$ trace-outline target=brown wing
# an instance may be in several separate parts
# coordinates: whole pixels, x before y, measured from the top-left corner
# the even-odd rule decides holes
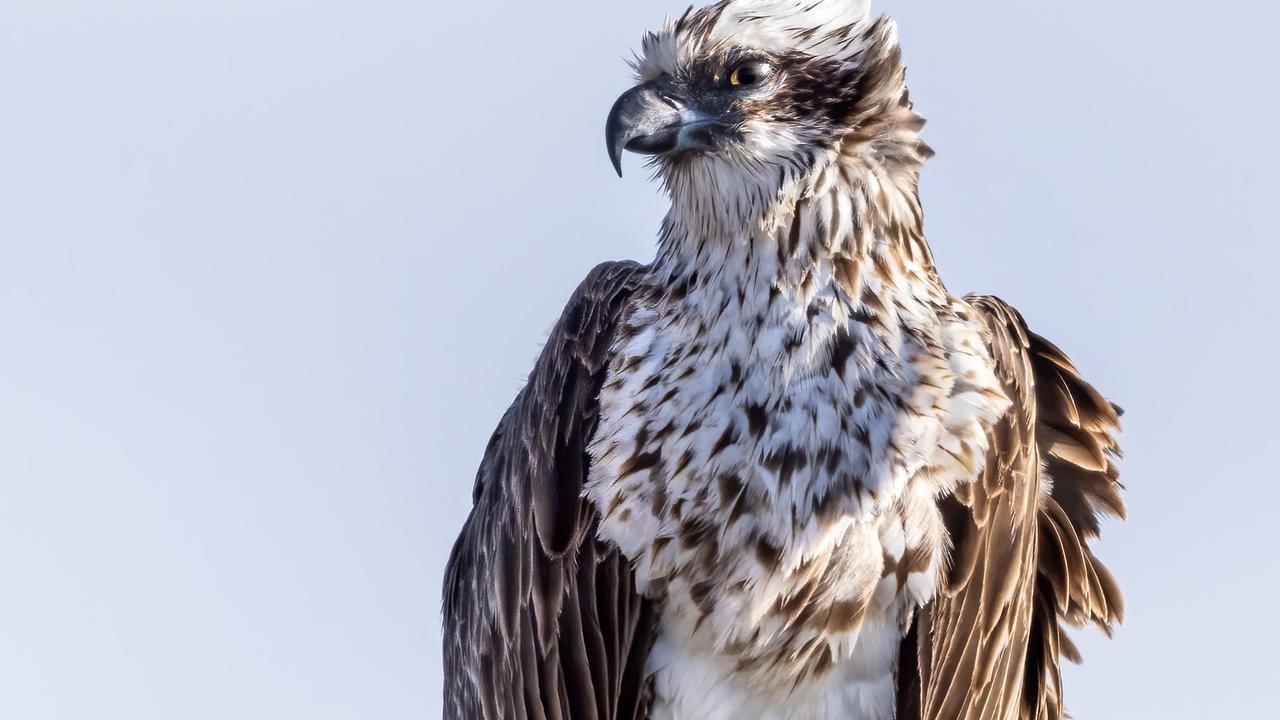
[[[1061,621],[1078,626],[1091,622],[1108,631],[1124,612],[1118,584],[1088,548],[1088,541],[1098,536],[1100,514],[1124,515],[1114,458],[1120,455],[1114,438],[1119,429],[1118,410],[1085,381],[1065,354],[1047,341],[1029,332],[1018,312],[997,298],[975,297],[968,300],[988,328],[998,375],[1013,405],[990,435],[990,447],[981,479],[941,501],[954,546],[952,569],[937,600],[922,611],[904,646],[900,671],[900,717],[939,720],[1058,720],[1063,717],[1059,658],[1078,660],[1077,651],[1061,629]]]
[[[450,720],[631,720],[646,717],[648,697],[644,667],[652,636],[651,606],[636,593],[631,569],[615,548],[597,541],[595,510],[580,499],[588,467],[586,447],[596,429],[599,395],[618,318],[643,269],[633,263],[611,263],[597,267],[577,290],[547,342],[526,385],[502,419],[487,448],[476,479],[473,510],[456,543],[446,571],[444,598],[445,717]]]

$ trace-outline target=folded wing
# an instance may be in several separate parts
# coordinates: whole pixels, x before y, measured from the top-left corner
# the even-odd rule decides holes
[[[1013,405],[994,429],[981,479],[941,501],[954,548],[952,566],[939,597],[921,612],[902,649],[899,719],[962,720],[1059,720],[1063,714],[1059,659],[1080,659],[1061,625],[1094,624],[1108,631],[1123,615],[1122,597],[1114,579],[1089,548],[1089,541],[1098,536],[1100,515],[1124,515],[1116,466],[1119,411],[1086,382],[1066,355],[1054,345],[1029,331],[1018,312],[997,298],[973,297],[968,301],[987,326],[998,375]]]
[[[617,550],[596,540],[596,511],[580,498],[588,467],[586,448],[595,431],[598,413],[597,400],[607,366],[614,329],[642,268],[634,263],[611,263],[598,266],[578,288],[551,334],[526,385],[502,419],[487,448],[475,481],[473,509],[453,550],[446,573],[444,596],[445,717],[451,720],[636,720],[647,716],[648,689],[644,666],[652,636],[652,608],[636,591],[630,567]]]

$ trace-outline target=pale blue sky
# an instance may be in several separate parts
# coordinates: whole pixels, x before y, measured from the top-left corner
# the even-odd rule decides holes
[[[0,717],[22,720],[402,719],[439,717],[438,591],[447,552],[468,508],[471,479],[490,431],[516,390],[565,298],[593,263],[617,257],[649,258],[664,203],[634,161],[626,180],[614,178],[603,147],[604,114],[629,80],[623,57],[677,2],[426,3],[404,2],[4,0],[0,13]],[[1125,473],[1132,520],[1108,526],[1100,550],[1128,591],[1130,620],[1113,641],[1082,634],[1086,665],[1067,674],[1067,702],[1078,718],[1249,717],[1266,709],[1276,642],[1274,553],[1280,474],[1267,453],[1277,432],[1275,284],[1278,6],[1262,2],[1137,1],[1105,4],[883,1],[877,7],[899,17],[916,106],[932,120],[926,136],[939,152],[923,179],[929,234],[951,290],[996,292],[1021,308],[1034,327],[1067,349],[1095,382],[1128,409]]]

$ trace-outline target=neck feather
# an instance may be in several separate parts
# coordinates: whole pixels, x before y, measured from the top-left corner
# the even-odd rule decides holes
[[[789,291],[827,274],[856,300],[865,288],[859,277],[868,270],[886,279],[903,276],[942,289],[923,230],[923,216],[918,195],[919,170],[928,150],[913,132],[914,142],[872,143],[851,137],[836,149],[813,159],[807,170],[784,169],[773,174],[771,185],[763,176],[753,178],[735,195],[727,195],[721,188],[744,186],[742,182],[672,187],[673,206],[663,224],[656,264],[668,284],[695,286],[717,281],[727,290],[734,286],[740,294],[775,288]]]

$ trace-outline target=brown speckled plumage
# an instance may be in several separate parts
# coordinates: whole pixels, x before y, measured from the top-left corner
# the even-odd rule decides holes
[[[637,71],[738,120],[735,139],[716,151],[664,155],[657,169],[673,201],[652,265],[608,264],[594,270],[569,303],[520,395],[499,425],[480,466],[473,510],[448,566],[445,602],[446,718],[659,719],[1056,719],[1064,716],[1058,658],[1077,656],[1060,625],[1112,625],[1123,612],[1117,585],[1087,546],[1098,534],[1098,515],[1123,513],[1115,464],[1118,415],[1057,348],[1030,332],[1017,312],[995,297],[953,297],[942,283],[925,240],[917,187],[921,165],[933,153],[919,136],[925,122],[911,109],[893,23],[868,19],[859,0],[732,0],[689,13],[647,41]],[[772,66],[769,89],[737,97],[716,89],[743,58]]]

